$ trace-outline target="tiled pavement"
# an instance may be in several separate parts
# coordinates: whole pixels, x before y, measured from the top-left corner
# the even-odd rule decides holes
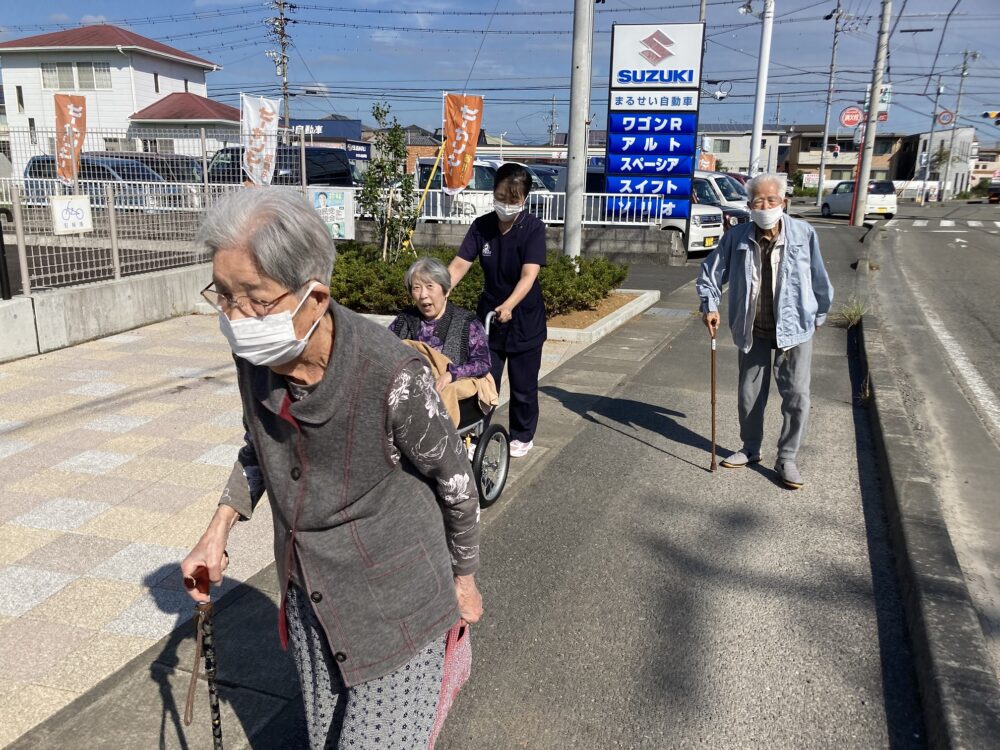
[[[193,609],[181,586],[177,565],[206,527],[242,439],[241,414],[232,361],[213,316],[188,316],[0,366],[0,743],[6,745],[137,656],[190,617]],[[251,523],[237,525],[229,545],[231,564],[223,591],[252,576],[272,561],[270,513],[264,503]],[[543,375],[585,347],[549,341],[543,354]]]

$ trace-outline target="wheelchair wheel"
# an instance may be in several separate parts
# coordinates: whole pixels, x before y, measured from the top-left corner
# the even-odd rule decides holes
[[[505,429],[500,425],[492,424],[487,428],[478,441],[472,464],[473,473],[480,496],[480,506],[485,508],[496,502],[503,490],[509,470],[509,438]]]

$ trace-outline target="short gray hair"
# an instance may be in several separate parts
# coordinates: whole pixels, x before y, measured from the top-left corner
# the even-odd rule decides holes
[[[226,195],[208,211],[195,239],[212,256],[221,249],[239,247],[247,249],[261,273],[294,292],[312,279],[329,285],[336,254],[334,243],[322,219],[299,189],[284,187],[256,187],[239,189]]]
[[[760,186],[768,182],[776,183],[778,185],[780,197],[785,198],[787,187],[787,174],[762,172],[748,181],[746,187],[750,202],[756,195]]]
[[[447,296],[451,287],[451,277],[447,267],[438,259],[431,257],[422,257],[413,263],[406,272],[404,282],[408,291],[412,290],[412,282],[415,277],[428,279],[440,285]]]

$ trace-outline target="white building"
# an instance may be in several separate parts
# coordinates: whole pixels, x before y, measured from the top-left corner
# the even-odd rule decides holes
[[[80,94],[85,97],[88,136],[83,150],[130,150],[135,147],[122,141],[130,127],[132,116],[173,93],[187,93],[207,98],[206,73],[220,68],[216,64],[122,28],[101,24],[39,35],[0,43],[0,61],[15,174],[19,174],[32,154],[52,153],[54,128],[54,93]]]
[[[748,173],[751,156],[751,146],[752,126],[745,124],[712,124],[699,122],[699,136],[710,140],[704,144],[706,150],[715,155],[722,167],[721,171]],[[770,172],[778,171],[780,148],[785,145],[785,128],[779,130],[764,128],[758,153],[760,170]]]

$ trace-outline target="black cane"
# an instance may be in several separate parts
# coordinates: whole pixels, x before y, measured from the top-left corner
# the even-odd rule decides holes
[[[710,329],[711,335],[711,458],[710,471],[714,472],[717,470],[716,451],[716,354],[717,344],[715,332]]]
[[[196,604],[196,648],[194,665],[185,708],[185,725],[190,726],[192,719],[195,687],[197,682],[200,659],[204,656],[206,682],[208,687],[214,750],[223,750],[221,723],[221,713],[216,683],[216,664],[212,621],[213,607],[209,601]]]

